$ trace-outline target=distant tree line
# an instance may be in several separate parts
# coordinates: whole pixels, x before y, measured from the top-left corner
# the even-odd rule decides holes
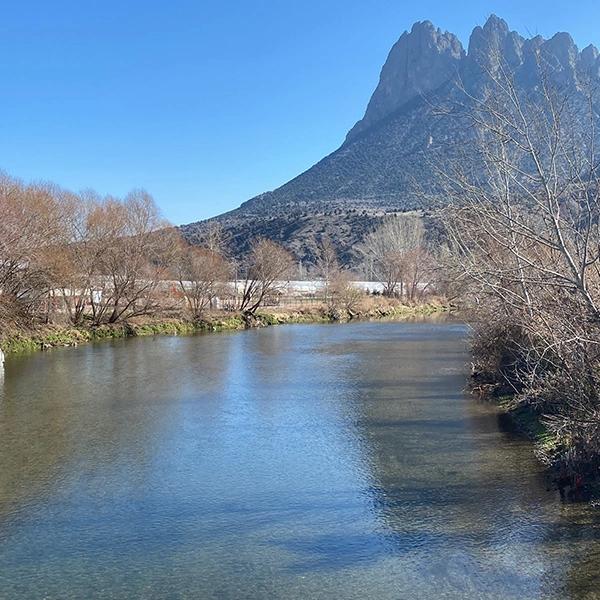
[[[293,261],[291,255],[279,245],[268,240],[258,239],[252,244],[246,263],[235,266],[226,258],[219,230],[212,231],[205,247],[193,246],[184,241],[178,231],[161,218],[153,198],[143,190],[133,191],[124,198],[101,197],[92,192],[74,194],[51,184],[27,184],[3,174],[0,178],[0,327],[17,328],[64,319],[75,326],[112,324],[171,308],[175,299],[181,299],[190,317],[197,319],[220,298],[231,292],[226,288],[235,272],[241,279],[242,294],[236,309],[253,313],[277,291],[277,285],[290,274]]]
[[[252,241],[244,259],[235,261],[227,255],[228,240],[219,225],[207,225],[200,246],[187,243],[178,230],[163,219],[152,197],[145,190],[134,190],[124,198],[102,197],[91,191],[75,194],[51,184],[27,184],[0,173],[0,325],[3,329],[29,327],[40,323],[67,322],[75,326],[96,326],[119,323],[135,317],[181,311],[194,320],[201,320],[208,311],[217,308],[240,311],[253,316],[265,304],[276,303],[284,282],[292,277],[296,263],[292,255],[278,243],[261,237]],[[326,235],[317,242],[317,264],[312,266],[311,277],[323,280],[323,300],[330,314],[353,314],[364,293],[353,285],[353,280],[366,275],[384,282],[383,295],[415,302],[422,297],[433,278],[432,263],[420,215],[411,214],[386,217],[380,227],[370,233],[360,247],[363,263],[352,268],[340,264],[336,248]]]

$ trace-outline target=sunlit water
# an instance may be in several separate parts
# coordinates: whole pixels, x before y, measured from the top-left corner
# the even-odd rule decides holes
[[[555,492],[549,492],[528,443],[501,431],[495,410],[463,394],[468,360],[466,328],[456,324],[362,324],[342,326],[289,326],[239,333],[191,337],[126,340],[8,360],[0,391],[0,598],[104,598],[283,599],[520,598],[600,598],[600,511],[581,505],[561,505]]]

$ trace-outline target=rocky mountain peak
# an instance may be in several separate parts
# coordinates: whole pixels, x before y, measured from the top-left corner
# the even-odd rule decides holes
[[[516,32],[510,30],[506,22],[495,15],[491,15],[483,27],[479,26],[475,27],[470,37],[467,55],[463,70],[468,87],[475,87],[479,84],[481,79],[485,79],[485,73],[494,72],[501,63],[506,64],[511,68],[515,68],[522,63],[524,39]]]
[[[454,34],[443,32],[429,21],[422,21],[414,24],[410,32],[405,31],[390,52],[381,72],[379,83],[370,101],[363,119],[356,124],[347,136],[347,141],[351,141],[377,123],[385,119],[408,102],[421,95],[431,92],[450,79],[456,72],[464,53],[461,43]]]
[[[598,59],[599,53],[598,49],[594,45],[590,44],[585,48],[581,52],[581,59],[582,65],[586,67],[590,67],[594,65]]]
[[[474,28],[466,53],[457,37],[436,27],[429,21],[418,22],[402,34],[391,50],[381,71],[379,82],[368,105],[365,115],[350,132],[342,146],[306,171],[275,190],[250,199],[239,208],[217,218],[233,241],[230,251],[241,256],[253,237],[266,237],[281,242],[306,264],[314,261],[316,240],[326,236],[334,242],[343,262],[352,257],[356,246],[385,214],[410,210],[429,210],[419,193],[415,193],[414,182],[422,186],[435,186],[435,174],[429,165],[455,159],[457,148],[469,148],[473,132],[453,116],[451,108],[470,101],[464,94],[465,88],[475,97],[487,93],[492,75],[502,66],[513,72],[516,89],[526,97],[534,97],[540,85],[539,66],[545,68],[547,77],[567,90],[572,101],[586,111],[585,83],[591,78],[596,87],[600,86],[600,52],[591,45],[580,52],[569,34],[560,32],[547,40],[539,35],[528,39],[511,30],[503,19],[491,14],[485,25]],[[197,223],[182,228],[189,240],[201,240],[203,223]]]
[[[483,27],[483,29],[487,34],[493,33],[497,33],[501,35],[506,36],[509,32],[509,28],[507,22],[503,19],[492,13],[488,18],[486,22]]]
[[[542,45],[541,50],[542,56],[552,73],[556,81],[562,85],[572,85],[576,83],[577,79],[577,65],[579,54],[578,49],[571,36],[567,33],[561,32],[556,34]]]
[[[579,68],[583,74],[584,73],[593,78],[598,78],[600,73],[600,53],[594,45],[591,44],[582,50],[579,56]]]

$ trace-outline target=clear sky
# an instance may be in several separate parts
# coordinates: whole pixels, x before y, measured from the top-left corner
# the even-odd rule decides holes
[[[590,43],[600,46],[600,2],[596,0],[561,1],[389,0],[119,0],[56,0],[18,1],[1,0],[0,27],[0,169],[28,180],[51,180],[73,190],[90,188],[123,196],[131,188],[144,187],[153,194],[166,217],[177,224],[199,220],[233,208],[258,193],[277,187],[340,146],[348,129],[361,117],[389,50],[398,37],[417,20],[428,19],[441,28],[456,33],[466,46],[471,29],[493,12],[507,20],[511,28],[525,34],[551,35],[557,31],[570,31],[580,48]]]

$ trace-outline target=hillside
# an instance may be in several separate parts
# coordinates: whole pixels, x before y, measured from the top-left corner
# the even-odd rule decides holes
[[[540,57],[548,66],[557,83],[576,94],[583,79],[599,80],[600,62],[598,50],[591,45],[580,52],[568,33],[558,33],[547,41],[540,36],[527,39],[510,29],[504,20],[492,15],[483,27],[475,27],[466,51],[456,36],[438,29],[428,21],[416,23],[409,32],[404,32],[390,52],[363,118],[351,129],[341,147],[306,171],[279,188],[250,199],[235,210],[216,217],[227,233],[230,249],[234,257],[243,255],[253,237],[264,236],[281,242],[306,264],[313,262],[316,241],[325,234],[332,239],[344,261],[351,261],[361,240],[385,214],[418,209],[426,211],[432,208],[419,191],[435,188],[435,169],[468,147],[470,129],[457,115],[456,106],[464,106],[467,93],[475,96],[482,93],[488,72],[500,64],[507,65],[515,74],[515,80],[525,94],[537,86],[535,66]],[[181,226],[189,241],[200,243],[208,221]]]

